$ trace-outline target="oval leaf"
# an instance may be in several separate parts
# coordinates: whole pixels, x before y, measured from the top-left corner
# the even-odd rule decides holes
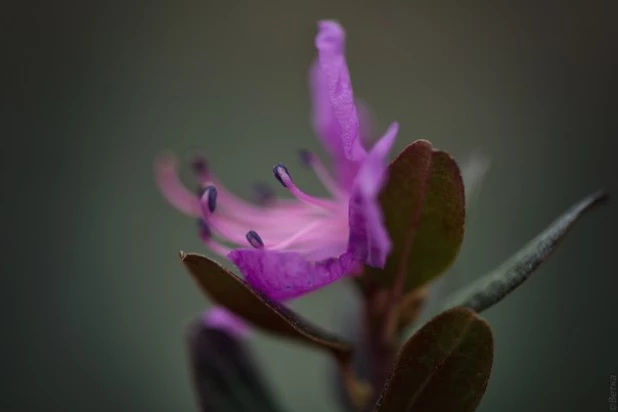
[[[577,220],[587,211],[608,199],[607,194],[601,191],[587,197],[568,210],[539,235],[525,246],[515,255],[493,271],[473,283],[448,299],[445,308],[459,307],[467,307],[479,312],[489,308],[507,296],[528,279],[533,272],[547,259]]]
[[[361,278],[361,282],[368,282],[387,288],[402,281],[401,290],[402,295],[425,284],[445,271],[453,262],[458,253],[463,239],[465,216],[465,196],[460,170],[453,158],[445,152],[434,150],[429,142],[420,139],[408,146],[389,166],[389,178],[380,196],[380,202],[385,221],[385,225],[391,238],[393,246],[384,269],[366,268],[365,273]]]
[[[400,352],[384,389],[374,408],[374,412],[453,412],[468,412],[476,409],[485,391],[493,363],[493,340],[490,326],[470,310],[465,308],[457,308],[440,314],[431,320],[406,342]]]
[[[352,349],[350,345],[336,336],[313,325],[286,307],[268,298],[228,270],[217,263],[203,256],[196,254],[185,254],[181,252],[182,261],[200,287],[211,299],[249,322],[255,326],[270,332],[313,345],[331,352],[341,361],[348,361],[351,355]]]
[[[267,388],[250,352],[243,342],[225,330],[206,326],[201,319],[193,322],[189,330],[188,343],[190,366],[194,387],[200,406],[200,410],[204,412],[276,412],[281,410],[271,395],[271,391]]]

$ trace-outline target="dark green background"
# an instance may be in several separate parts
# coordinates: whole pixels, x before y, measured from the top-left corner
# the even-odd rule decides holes
[[[493,159],[492,169],[469,225],[457,269],[458,282],[478,276],[503,261],[576,200],[603,186],[618,195],[615,160],[617,144],[618,4],[615,0],[564,2],[316,1],[265,2],[24,2],[2,7],[3,71],[2,196],[2,346],[0,404],[1,411],[195,411],[186,371],[183,335],[186,322],[207,304],[177,261],[177,250],[203,251],[192,221],[173,211],[157,193],[152,180],[152,161],[160,150],[170,148],[184,156],[190,148],[204,147],[217,175],[244,196],[255,179],[271,180],[271,165],[284,160],[305,190],[322,193],[311,175],[297,171],[296,150],[301,147],[320,150],[310,128],[306,73],[314,55],[313,40],[318,18],[338,18],[348,31],[348,59],[357,95],[372,105],[379,133],[394,119],[402,124],[397,148],[422,137],[462,158],[479,146]],[[617,220],[615,203],[586,217],[530,282],[485,315],[495,329],[494,373],[480,411],[608,411],[609,374],[618,372],[616,241]],[[260,361],[286,407],[294,412],[336,411],[325,377],[329,361],[324,355],[258,334],[253,341]],[[340,315],[335,303],[346,285],[337,284],[292,304],[303,314],[335,330]]]

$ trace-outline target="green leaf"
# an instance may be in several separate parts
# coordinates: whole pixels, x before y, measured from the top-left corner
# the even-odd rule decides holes
[[[393,247],[383,270],[367,267],[363,276],[359,279],[362,284],[375,284],[383,288],[388,288],[402,280],[402,295],[425,284],[445,271],[453,262],[458,253],[463,239],[465,215],[465,195],[460,171],[454,159],[444,151],[434,150],[428,141],[418,140],[407,147],[389,166],[389,179],[380,196],[380,201],[387,229],[392,241]]]
[[[281,410],[272,396],[271,391],[267,388],[251,354],[245,343],[228,332],[223,330],[207,326],[199,319],[192,323],[187,340],[191,374],[195,391],[198,399],[201,411],[206,412],[277,412]]]
[[[469,412],[475,410],[484,394],[493,364],[493,339],[489,325],[470,310],[465,308],[456,308],[438,315],[426,324],[403,345],[384,389],[374,408],[374,412]]]
[[[185,254],[181,252],[182,262],[192,275],[204,293],[216,302],[255,326],[272,333],[287,337],[330,351],[342,362],[348,362],[352,352],[352,347],[338,337],[311,324],[300,316],[284,306],[268,298],[228,270],[217,263],[203,256],[196,254]]]
[[[499,267],[446,300],[445,308],[460,307],[467,307],[479,312],[489,308],[504,298],[525,282],[536,269],[548,258],[578,219],[586,212],[608,199],[608,195],[600,191],[587,197],[569,209],[540,234],[525,246],[516,254]]]

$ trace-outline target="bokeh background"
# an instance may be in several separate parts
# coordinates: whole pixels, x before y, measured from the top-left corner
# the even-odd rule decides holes
[[[319,18],[338,18],[348,31],[348,59],[357,95],[373,107],[376,137],[393,119],[401,122],[398,150],[414,139],[425,138],[462,159],[479,147],[492,158],[492,168],[470,217],[464,246],[452,278],[456,284],[475,278],[502,262],[576,201],[600,187],[618,195],[615,160],[617,144],[618,3],[614,1],[527,2],[315,1],[25,2],[6,6],[2,12],[4,91],[2,147],[2,317],[0,411],[196,411],[187,373],[183,338],[187,321],[208,305],[178,262],[177,251],[203,251],[193,221],[175,212],[158,194],[152,179],[152,160],[162,149],[172,149],[185,159],[194,148],[204,148],[213,170],[236,192],[247,196],[254,180],[271,181],[271,165],[284,160],[307,192],[322,193],[311,174],[297,171],[296,150],[302,146],[322,153],[310,127],[307,70],[314,56],[313,38]],[[618,373],[617,276],[615,267],[617,218],[615,202],[584,217],[559,249],[528,283],[485,315],[495,330],[495,370],[479,411],[608,411],[609,374]],[[259,334],[251,340],[259,361],[284,406],[295,412],[338,411],[326,377],[329,361],[325,355]],[[337,303],[347,287],[342,282],[292,304],[295,309],[332,330],[338,330],[341,310]]]

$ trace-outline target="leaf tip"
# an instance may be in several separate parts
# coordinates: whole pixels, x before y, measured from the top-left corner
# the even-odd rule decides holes
[[[199,254],[195,253],[187,253],[183,251],[179,251],[179,257],[184,264],[188,264],[196,262],[202,259],[208,259],[203,256]]]
[[[591,195],[593,199],[593,204],[608,204],[610,200],[610,196],[608,192],[602,189],[601,189]]]
[[[418,139],[414,141],[409,145],[421,146],[433,149],[433,145],[429,140],[423,139]]]

